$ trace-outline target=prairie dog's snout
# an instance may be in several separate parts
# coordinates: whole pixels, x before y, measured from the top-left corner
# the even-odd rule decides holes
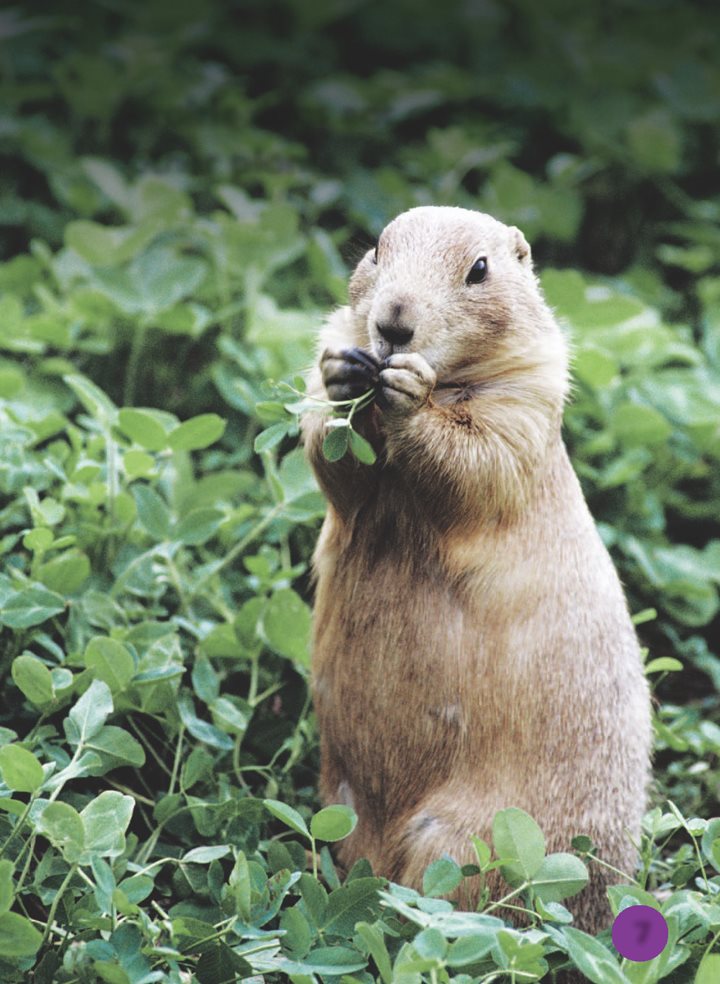
[[[407,346],[412,340],[415,333],[414,323],[416,319],[412,299],[397,296],[396,291],[389,291],[378,299],[375,310],[372,315],[374,323],[371,336],[377,331],[379,346],[382,355],[387,355],[386,346],[382,344],[381,339],[390,346],[396,349],[401,346]]]

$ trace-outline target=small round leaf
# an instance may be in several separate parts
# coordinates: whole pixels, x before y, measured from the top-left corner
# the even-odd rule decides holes
[[[324,808],[314,815],[311,821],[310,828],[312,836],[319,840],[330,842],[338,841],[346,837],[354,830],[357,823],[357,815],[350,807],[339,804],[335,804]]]
[[[0,747],[0,771],[7,786],[12,790],[18,792],[33,793],[41,786],[44,780],[44,775],[42,767],[37,759],[31,752],[16,744],[11,744]]]
[[[294,809],[279,801],[271,799],[264,799],[263,803],[266,808],[275,818],[280,820],[297,833],[309,838],[309,832],[306,824],[302,816]]]

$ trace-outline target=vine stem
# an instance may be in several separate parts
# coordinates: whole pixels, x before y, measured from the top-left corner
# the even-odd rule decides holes
[[[179,771],[184,737],[185,726],[182,722],[179,727],[176,750],[173,763],[172,773],[170,779],[167,796],[173,794]]]
[[[71,864],[71,866],[65,878],[61,884],[54,898],[49,912],[46,926],[42,937],[41,946],[45,945],[51,932],[57,908],[61,899],[71,880],[74,876],[78,868],[78,863]]]
[[[10,832],[0,848],[0,857],[4,856],[5,852],[17,833],[22,827],[27,819],[36,797],[33,793],[30,799],[15,825]]]
[[[484,910],[484,915],[499,907],[507,907],[506,904],[510,899],[514,898],[529,887],[530,887],[531,883],[526,881],[517,888],[501,899],[493,903]],[[530,910],[520,910],[523,911],[532,911]],[[514,906],[511,908],[519,908]]]
[[[285,503],[278,503],[270,509],[240,541],[226,553],[222,560],[217,563],[209,573],[196,583],[191,592],[188,600],[192,599],[204,589],[209,579],[234,562],[251,542],[259,536],[282,511]]]
[[[134,402],[137,378],[141,358],[145,345],[145,341],[147,333],[147,328],[143,323],[135,331],[133,335],[126,373],[123,399],[125,406],[132,406]]]

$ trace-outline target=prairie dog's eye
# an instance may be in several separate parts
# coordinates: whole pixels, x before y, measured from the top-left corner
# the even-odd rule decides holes
[[[480,257],[475,261],[466,278],[466,284],[470,285],[480,283],[485,279],[488,269],[487,259],[484,257]]]

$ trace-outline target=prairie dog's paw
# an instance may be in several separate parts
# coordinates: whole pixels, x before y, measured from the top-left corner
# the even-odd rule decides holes
[[[380,372],[380,387],[378,393],[377,402],[386,415],[402,415],[414,413],[426,403],[437,381],[436,373],[424,358],[419,353],[397,353],[389,356]]]
[[[380,367],[378,360],[371,353],[359,348],[347,349],[324,349],[320,361],[322,379],[330,401],[343,401],[355,399],[376,386]]]

